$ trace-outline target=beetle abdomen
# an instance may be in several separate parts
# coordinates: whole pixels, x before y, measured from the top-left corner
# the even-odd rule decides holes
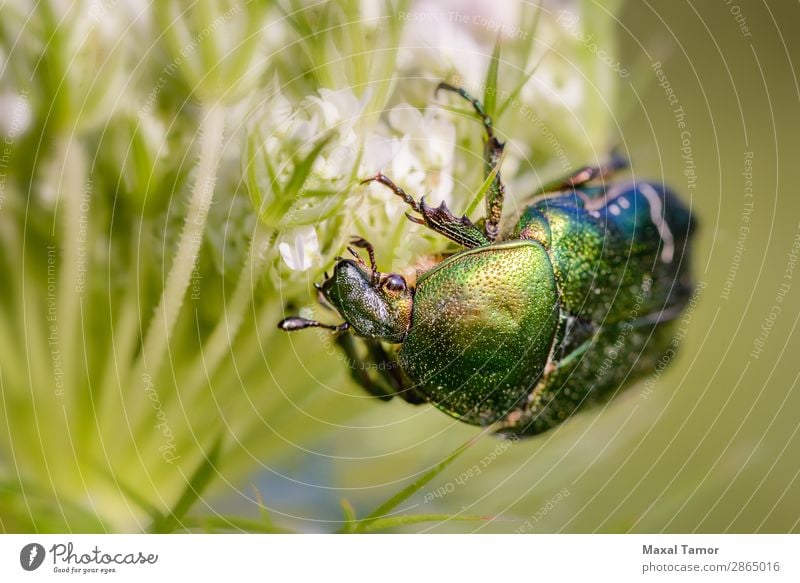
[[[513,241],[465,251],[449,258],[420,278],[415,294],[411,328],[399,354],[403,369],[433,404],[455,417],[471,423],[488,424],[500,419],[526,397],[546,365],[557,326],[559,302],[551,263],[542,245],[531,241]]]
[[[685,302],[691,290],[688,266],[687,247],[693,226],[690,213],[674,195],[659,185],[646,182],[613,185],[607,189],[599,187],[587,188],[542,199],[528,207],[518,223],[516,236],[540,241],[547,249],[552,261],[565,309],[572,315],[595,322],[612,323],[660,311]]]
[[[646,318],[627,322],[623,322],[601,327],[584,344],[558,363],[543,376],[532,391],[529,402],[515,420],[513,414],[508,418],[509,424],[501,432],[518,436],[531,436],[540,434],[557,426],[576,413],[604,402],[615,395],[622,388],[644,377],[653,371],[660,362],[667,362],[675,356],[675,320],[657,322]]]

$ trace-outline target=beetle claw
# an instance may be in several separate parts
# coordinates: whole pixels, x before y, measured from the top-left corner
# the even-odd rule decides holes
[[[425,224],[425,220],[405,212],[405,216],[412,222],[423,225]]]
[[[363,185],[376,181],[380,181],[383,176],[382,171],[379,170],[375,175],[375,176],[365,179],[359,182],[359,185]]]

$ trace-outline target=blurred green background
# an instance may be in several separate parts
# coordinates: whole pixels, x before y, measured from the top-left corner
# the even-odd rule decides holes
[[[789,2],[732,2],[627,2],[623,8],[619,33],[624,64],[633,72],[632,82],[622,81],[622,99],[628,106],[620,122],[622,143],[630,151],[636,175],[661,177],[689,200],[701,226],[694,256],[696,279],[704,284],[680,356],[645,396],[642,382],[601,410],[575,418],[549,434],[514,445],[486,464],[498,442],[486,438],[402,507],[412,512],[444,512],[489,515],[497,518],[482,524],[447,522],[412,529],[439,532],[800,532],[800,403],[797,326],[800,308],[800,271],[785,279],[793,243],[800,234],[800,199],[795,193],[800,176],[800,91],[798,82],[800,4]],[[429,408],[414,408],[399,402],[373,403],[348,384],[336,358],[325,358],[313,349],[315,340],[282,339],[293,344],[294,356],[276,371],[276,381],[300,374],[319,389],[297,411],[299,435],[265,435],[265,439],[293,442],[283,461],[270,467],[257,482],[273,504],[304,529],[326,529],[325,520],[339,520],[338,499],[356,499],[360,510],[367,510],[471,436],[476,429],[458,424]],[[696,176],[695,188],[690,188],[676,115],[653,70],[646,70],[652,60],[659,62],[684,111]],[[758,357],[750,356],[774,305],[781,310]],[[325,440],[315,440],[303,426],[315,425]],[[776,298],[782,283],[791,285],[782,304]],[[466,480],[464,474],[477,465],[481,473]]]

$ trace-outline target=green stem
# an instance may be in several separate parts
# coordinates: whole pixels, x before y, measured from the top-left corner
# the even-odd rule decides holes
[[[206,107],[199,131],[200,151],[197,176],[192,192],[187,214],[170,271],[166,280],[164,289],[146,334],[142,351],[133,368],[133,374],[130,382],[132,387],[141,387],[146,374],[156,379],[167,353],[168,345],[176,324],[201,246],[207,217],[213,198],[218,166],[222,150],[225,120],[225,107],[218,103]],[[145,407],[149,406],[146,397],[135,398],[131,416],[136,420]]]
[[[250,245],[250,249],[235,289],[225,307],[221,318],[190,368],[191,376],[182,388],[181,392],[186,395],[190,405],[200,398],[205,388],[211,381],[220,364],[229,353],[243,322],[246,310],[252,305],[253,291],[264,269],[268,264],[271,234],[257,227]]]
[[[89,198],[87,191],[91,185],[88,181],[85,156],[81,145],[74,137],[65,135],[58,139],[58,155],[62,163],[59,185],[59,212],[61,220],[60,246],[62,254],[58,278],[57,317],[65,391],[72,391],[69,402],[74,406],[74,428],[79,430],[86,425],[86,417],[89,412],[88,390],[79,371],[83,359],[79,354],[79,348],[85,347],[79,319],[81,311],[80,301],[82,293],[79,289],[79,272],[81,268],[81,251],[85,262],[88,244],[87,240],[81,241],[81,226],[88,231]]]
[[[94,401],[94,406],[98,411],[95,423],[99,432],[98,437],[112,435],[119,430],[119,424],[124,405],[124,393],[127,386],[126,381],[130,374],[129,366],[139,342],[139,297],[135,279],[131,278],[118,310],[114,311],[113,306],[109,305],[111,327],[112,333],[111,345],[103,374]],[[135,257],[131,257],[130,265],[136,265]],[[136,251],[134,247],[131,251],[131,256]]]
[[[252,304],[254,288],[268,263],[271,235],[264,230],[257,228],[250,245],[248,257],[243,266],[239,279],[232,295],[226,303],[223,314],[212,332],[188,369],[188,380],[178,382],[181,398],[181,408],[197,412],[203,411],[203,397],[221,363],[231,354],[232,346],[238,335],[248,308]],[[140,420],[142,427],[137,428],[137,435],[147,435],[148,440],[154,439],[158,436],[153,432],[141,431],[152,421],[144,418]],[[171,395],[164,395],[161,402],[164,406],[172,401]]]

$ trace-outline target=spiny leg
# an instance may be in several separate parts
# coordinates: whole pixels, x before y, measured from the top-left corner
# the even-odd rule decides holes
[[[376,182],[383,184],[399,197],[415,211],[420,214],[422,218],[407,214],[405,215],[413,222],[424,225],[436,232],[465,247],[470,248],[484,246],[490,242],[481,230],[465,216],[459,218],[453,215],[444,202],[437,207],[432,207],[426,204],[424,197],[418,202],[390,179],[379,172],[376,176],[362,181],[361,184]]]
[[[403,388],[390,372],[393,367],[388,356],[377,341],[364,339],[367,349],[366,357],[362,357],[357,349],[353,335],[346,332],[350,326],[346,322],[338,326],[323,324],[313,320],[295,316],[286,318],[277,325],[280,329],[291,332],[311,327],[316,327],[330,330],[336,334],[335,342],[342,350],[347,361],[352,378],[371,395],[387,402]],[[373,370],[378,371],[378,375],[370,374]]]
[[[585,166],[566,176],[546,184],[533,194],[535,196],[548,193],[575,189],[585,185],[590,182],[598,179],[605,180],[620,171],[628,167],[628,160],[616,152],[612,152],[609,160],[605,163],[598,166]]]
[[[498,167],[501,161],[505,144],[499,141],[494,135],[493,120],[486,112],[482,104],[463,89],[443,82],[438,85],[436,91],[441,89],[456,93],[471,103],[476,113],[480,117],[485,129],[487,137],[484,147],[484,178],[488,178],[497,169],[486,196],[486,216],[484,228],[487,238],[491,241],[497,240],[505,193],[505,187]]]
[[[498,429],[499,433],[520,437],[536,435],[557,426],[570,416],[593,405],[604,402],[620,390],[653,372],[665,353],[673,346],[676,322],[681,313],[680,309],[669,309],[659,313],[602,327],[592,332],[588,329],[582,330],[575,342],[567,340],[571,347],[570,352],[548,366],[531,394],[529,403],[510,413]],[[614,352],[607,351],[610,346],[616,347]],[[580,338],[587,338],[581,344]]]

